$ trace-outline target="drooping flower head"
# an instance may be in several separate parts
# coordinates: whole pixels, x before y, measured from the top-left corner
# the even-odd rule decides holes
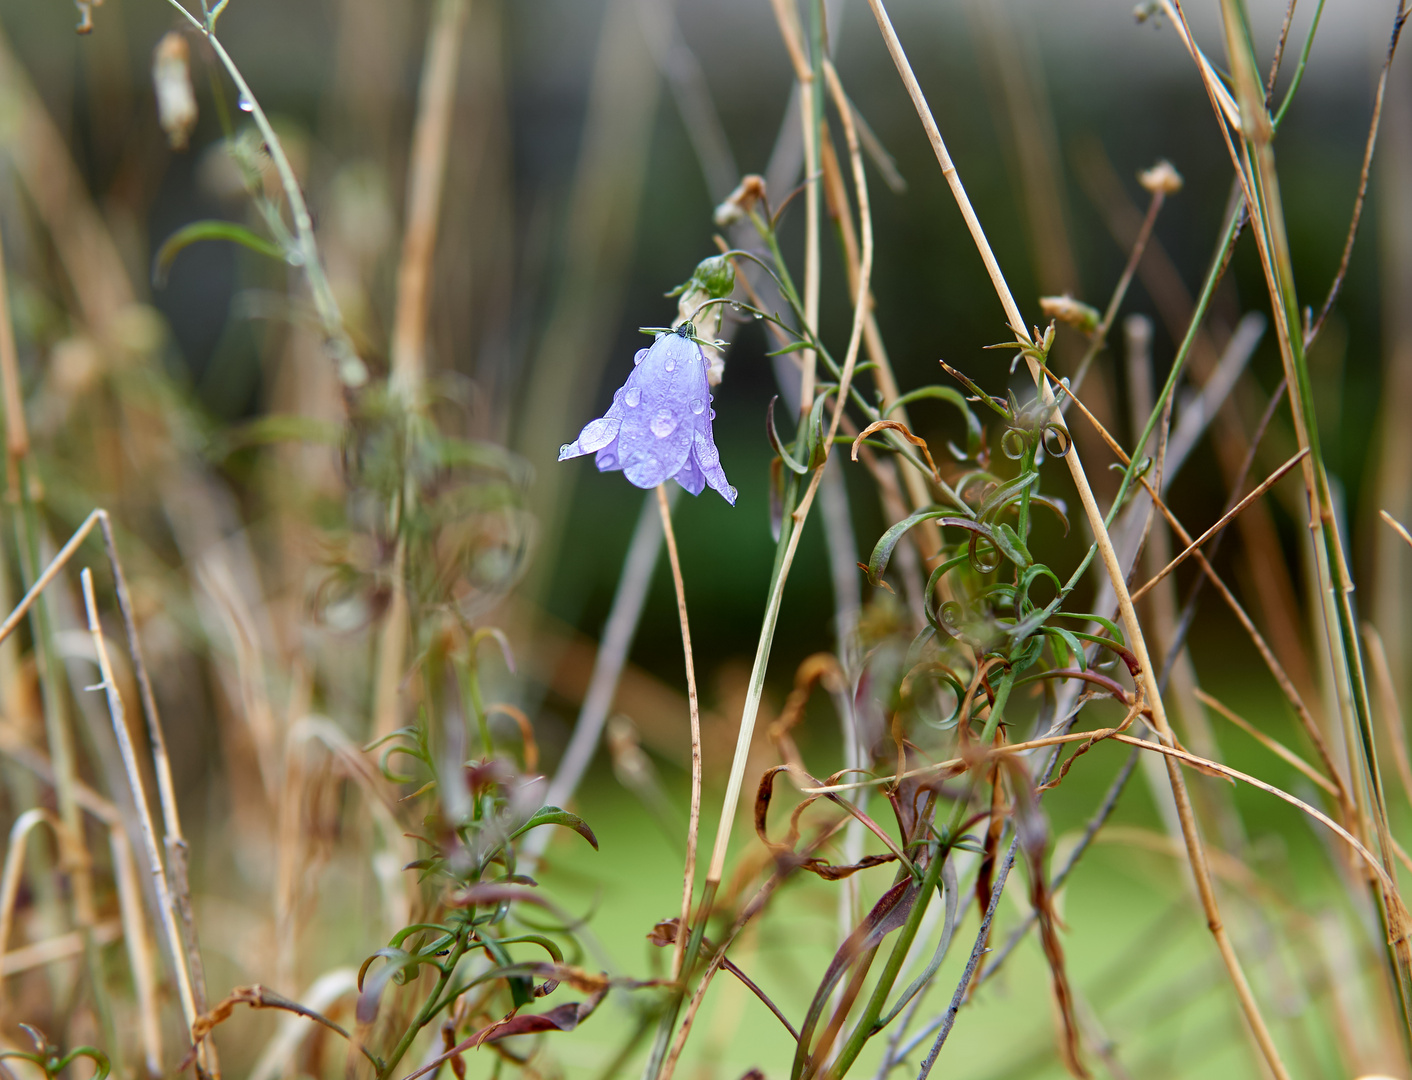
[[[575,442],[561,446],[558,461],[594,453],[599,471],[621,470],[628,481],[641,489],[650,489],[670,478],[694,496],[699,494],[708,484],[733,506],[738,492],[726,479],[714,441],[711,422],[714,417],[707,379],[708,364],[693,337],[693,325],[684,323],[674,331],[659,335],[652,346],[636,352],[633,369],[604,416],[586,425]]]

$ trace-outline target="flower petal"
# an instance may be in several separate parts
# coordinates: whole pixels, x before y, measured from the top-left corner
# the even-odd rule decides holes
[[[673,478],[680,486],[693,496],[698,496],[704,488],[706,483],[705,478],[695,461],[695,455],[691,454],[684,465]]]
[[[626,380],[620,406],[622,424],[617,443],[625,477],[639,488],[651,488],[680,472],[692,448],[698,418],[689,404],[706,396],[706,366],[699,347],[686,337],[674,333],[661,335]]]
[[[600,472],[613,471],[623,468],[618,452],[616,441],[596,452],[595,464]]]
[[[603,417],[592,421],[583,428],[577,440],[573,443],[562,446],[558,456],[559,461],[595,452],[612,442],[617,436],[622,421],[613,418]]]
[[[719,452],[715,446],[709,420],[701,424],[695,432],[692,457],[700,469],[707,483],[734,507],[738,490],[730,485],[720,464]]]

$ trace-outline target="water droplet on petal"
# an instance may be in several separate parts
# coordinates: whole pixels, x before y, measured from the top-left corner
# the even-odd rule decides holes
[[[710,401],[714,401],[714,395],[708,394],[708,400]]]
[[[699,415],[704,411],[705,403],[702,399],[697,398],[690,401],[690,406],[691,410],[694,414]]]
[[[716,410],[712,409],[709,414],[709,419],[713,421],[716,417]]]
[[[240,110],[247,113],[253,112],[255,106],[251,98],[243,92],[238,96],[237,105]]]
[[[733,486],[728,486],[729,497],[728,501],[733,504],[736,500],[738,493],[737,489]]]
[[[649,425],[652,432],[659,438],[664,438],[671,434],[677,427],[677,420],[670,410],[662,408],[653,418]]]
[[[633,387],[626,390],[625,401],[629,407],[636,407],[639,403],[641,399],[641,390],[637,387]]]
[[[644,348],[637,351],[634,356],[633,361],[635,366],[640,364],[649,352],[649,349]]]
[[[565,456],[572,448],[571,444],[566,444],[561,445],[559,453],[560,460],[562,460]]]
[[[614,455],[609,454],[601,458],[599,464],[600,470],[608,470],[613,469],[616,465],[616,459]]]
[[[675,371],[676,367],[676,363],[675,358],[669,355],[666,360],[664,365],[665,369],[668,373]]]

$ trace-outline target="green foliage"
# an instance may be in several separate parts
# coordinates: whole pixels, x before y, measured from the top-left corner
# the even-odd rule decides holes
[[[82,1046],[65,1053],[50,1043],[44,1034],[32,1025],[21,1023],[20,1027],[27,1033],[34,1045],[34,1051],[0,1050],[0,1060],[13,1059],[28,1061],[43,1071],[46,1080],[58,1080],[71,1064],[81,1058],[87,1058],[95,1065],[95,1071],[89,1080],[106,1080],[110,1072],[108,1056],[92,1046]]]
[[[162,243],[154,259],[153,282],[158,289],[165,286],[172,263],[183,250],[195,243],[205,241],[221,241],[232,242],[263,255],[288,262],[288,251],[257,235],[237,223],[215,220],[194,222],[181,228]]]

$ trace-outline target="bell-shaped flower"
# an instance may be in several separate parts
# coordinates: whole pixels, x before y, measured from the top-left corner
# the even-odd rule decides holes
[[[604,416],[585,425],[576,441],[562,446],[557,459],[561,461],[593,453],[599,471],[622,470],[629,482],[642,489],[650,489],[670,478],[693,495],[698,495],[708,484],[733,506],[738,492],[727,481],[713,437],[711,399],[707,380],[708,364],[693,337],[693,327],[686,322],[675,331],[659,335],[652,346],[637,352],[633,369]]]

